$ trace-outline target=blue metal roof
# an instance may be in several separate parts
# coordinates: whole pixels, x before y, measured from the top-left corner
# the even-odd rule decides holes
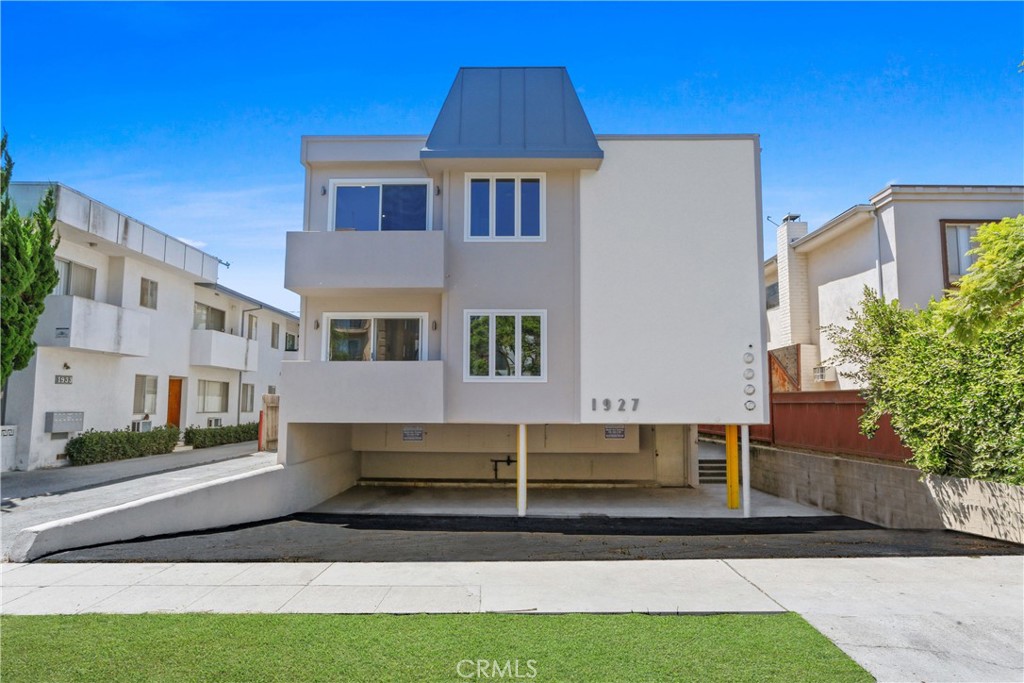
[[[603,155],[565,67],[522,67],[480,68],[462,67],[458,73],[421,154],[421,158],[531,158],[602,159]]]

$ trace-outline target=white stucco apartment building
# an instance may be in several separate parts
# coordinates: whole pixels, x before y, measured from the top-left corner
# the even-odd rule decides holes
[[[933,298],[940,299],[972,263],[970,238],[978,225],[1024,213],[1024,186],[947,185],[890,185],[872,197],[868,203],[854,206],[810,233],[798,216],[788,215],[777,231],[777,255],[763,263],[767,291],[768,349],[787,360],[803,391],[859,388],[828,362],[835,349],[820,329],[829,325],[847,326],[848,312],[860,303],[865,285],[907,308],[924,307]]]
[[[3,469],[31,469],[64,464],[63,453],[67,440],[82,430],[146,429],[170,423],[180,427],[228,425],[257,421],[263,393],[276,392],[283,358],[297,355],[298,318],[217,284],[218,259],[125,215],[66,186],[56,185],[56,227],[61,239],[56,255],[60,281],[47,302],[34,336],[39,348],[28,367],[9,378],[4,398],[4,432],[17,432],[3,443]],[[34,208],[50,184],[12,182],[10,194],[22,211]]]
[[[301,295],[300,360],[282,365],[281,462],[289,466],[320,459],[343,464],[335,489],[362,483],[410,482],[439,484],[527,480],[532,485],[634,484],[644,486],[696,486],[695,423],[764,424],[767,410],[758,136],[754,135],[595,135],[564,68],[464,68],[459,71],[429,136],[311,136],[302,138],[301,160],[306,170],[304,231],[287,234],[286,288]]]

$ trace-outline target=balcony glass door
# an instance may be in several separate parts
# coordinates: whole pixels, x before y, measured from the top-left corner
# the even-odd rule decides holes
[[[326,359],[330,361],[414,361],[422,359],[421,335],[423,327],[423,317],[376,316],[364,318],[331,316],[329,320]]]

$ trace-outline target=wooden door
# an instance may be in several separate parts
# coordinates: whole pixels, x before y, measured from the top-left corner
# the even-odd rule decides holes
[[[166,423],[181,428],[181,407],[182,379],[178,378],[169,378],[168,401],[168,407]]]

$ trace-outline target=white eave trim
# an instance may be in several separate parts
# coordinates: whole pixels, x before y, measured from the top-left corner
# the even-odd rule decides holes
[[[807,252],[827,243],[853,229],[859,227],[872,218],[872,213],[876,207],[871,204],[863,204],[851,207],[838,216],[832,219],[817,229],[796,241],[791,246],[796,252]]]

